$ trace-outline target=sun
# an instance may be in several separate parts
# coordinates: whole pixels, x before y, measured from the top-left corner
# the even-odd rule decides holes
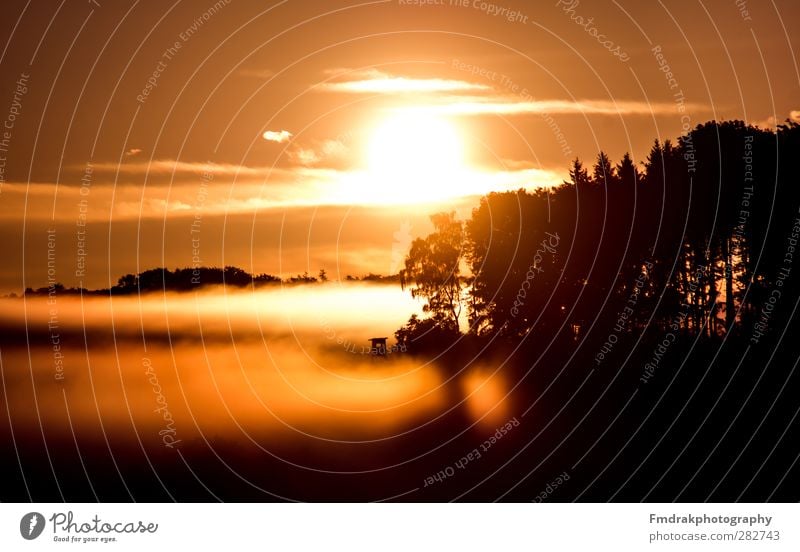
[[[373,196],[384,201],[413,202],[438,200],[458,195],[460,176],[466,172],[463,143],[459,131],[453,123],[446,119],[428,114],[403,111],[393,114],[375,127],[367,146],[367,169]]]

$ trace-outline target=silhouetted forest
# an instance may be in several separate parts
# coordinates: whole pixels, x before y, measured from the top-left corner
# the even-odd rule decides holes
[[[782,329],[784,313],[795,305],[797,287],[792,268],[800,229],[798,172],[800,165],[800,125],[788,121],[774,132],[735,121],[703,124],[675,141],[655,141],[646,159],[637,165],[627,153],[616,165],[601,151],[590,168],[575,158],[570,168],[570,181],[557,188],[532,192],[494,193],[484,197],[466,222],[444,212],[431,218],[436,232],[413,243],[401,276],[414,295],[425,300],[428,319],[412,318],[395,336],[411,350],[446,349],[456,339],[461,348],[472,342],[514,343],[531,339],[543,344],[560,339],[589,343],[597,352],[593,362],[600,364],[627,339],[648,335],[670,343],[688,337],[719,338],[732,334],[756,345],[772,328]]]
[[[654,142],[646,159],[636,164],[627,154],[616,165],[601,151],[591,167],[576,159],[570,168],[570,180],[556,189],[492,194],[483,198],[466,221],[444,212],[433,217],[434,232],[413,242],[402,273],[402,285],[425,302],[425,316],[412,318],[394,334],[408,352],[447,370],[452,382],[467,382],[471,372],[488,374],[506,386],[501,408],[530,422],[530,431],[518,439],[513,469],[494,471],[492,485],[513,490],[503,497],[523,500],[545,486],[568,465],[573,471],[562,500],[797,500],[795,466],[800,451],[797,400],[799,346],[796,311],[800,297],[795,259],[800,231],[800,125],[788,122],[773,132],[737,122],[708,122],[674,141]]]

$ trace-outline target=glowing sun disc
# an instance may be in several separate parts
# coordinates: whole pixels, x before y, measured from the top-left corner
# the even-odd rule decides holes
[[[435,199],[451,196],[458,185],[459,175],[465,172],[462,141],[455,126],[445,119],[411,112],[402,112],[392,116],[380,124],[372,135],[367,148],[367,159],[368,171],[377,194],[388,201],[395,198],[413,196],[419,199]]]

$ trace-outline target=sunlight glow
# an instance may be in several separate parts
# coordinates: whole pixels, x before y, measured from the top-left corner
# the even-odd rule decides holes
[[[376,127],[367,148],[367,176],[370,181],[370,190],[365,190],[367,196],[387,202],[409,202],[432,201],[461,195],[460,187],[468,170],[464,160],[464,147],[457,128],[447,119],[409,111],[395,113]]]

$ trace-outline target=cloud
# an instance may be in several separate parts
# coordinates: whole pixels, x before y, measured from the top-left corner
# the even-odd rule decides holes
[[[800,124],[800,110],[790,110],[788,116],[779,120],[773,115],[770,116],[763,120],[754,122],[753,125],[764,129],[775,130],[778,125],[785,123],[786,120]]]
[[[429,79],[398,76],[375,70],[361,71],[349,71],[344,69],[326,71],[335,76],[346,74],[350,79],[324,83],[319,87],[325,91],[333,92],[382,94],[427,93],[435,94],[435,99],[415,109],[430,113],[444,115],[515,115],[538,114],[566,114],[615,116],[622,115],[672,115],[678,111],[675,102],[657,102],[626,100],[585,99],[573,100],[549,99],[544,100],[521,96],[504,96],[499,94],[490,86],[461,80],[433,78]],[[696,103],[686,103],[684,108],[697,112],[708,112],[710,107]]]
[[[420,106],[411,109],[442,115],[485,115],[570,114],[615,116],[620,115],[660,115],[676,113],[676,105],[671,102],[646,102],[626,100],[592,100],[588,99],[578,100],[521,100],[512,98],[450,97],[438,102]],[[706,111],[708,107],[701,104],[684,104],[686,109],[694,111]]]
[[[410,192],[404,187],[396,188],[368,170],[326,168],[319,166],[299,166],[284,168],[179,162],[171,159],[149,163],[97,164],[92,194],[92,208],[88,216],[93,221],[147,218],[219,214],[252,213],[262,210],[333,205],[356,206],[415,206],[445,201],[451,203],[471,196],[480,196],[493,191],[509,191],[552,187],[561,184],[566,175],[521,162],[506,164],[506,168],[500,171],[475,168],[453,176],[459,183],[458,187],[429,185],[423,198]],[[25,216],[41,219],[74,221],[77,215],[71,209],[60,209],[53,213],[53,197],[57,193],[59,205],[75,205],[80,200],[81,186],[49,183],[35,184],[10,182],[3,186],[4,201],[0,203],[0,219],[11,220]],[[117,166],[121,174],[141,176],[148,170],[161,170],[170,175],[174,168],[176,177],[167,180],[149,179],[146,187],[131,179],[116,180]],[[42,198],[35,213],[25,203],[33,193]],[[202,181],[209,184],[202,188],[203,200],[197,200]],[[214,178],[197,177],[204,174]]]
[[[414,93],[459,92],[470,92],[489,91],[493,89],[486,85],[473,83],[461,80],[434,78],[416,78],[397,76],[375,70],[368,71],[352,71],[347,74],[352,79],[338,82],[326,82],[319,86],[322,91],[361,94],[391,94]],[[336,75],[344,70],[337,70]]]
[[[329,139],[320,142],[311,147],[298,147],[290,151],[288,155],[291,161],[297,164],[305,166],[313,166],[318,165],[324,162],[340,162],[344,160],[349,152],[349,150],[342,140],[336,139]]]
[[[125,152],[125,156],[128,157],[132,157],[142,153],[143,150],[139,148],[132,148]]]
[[[150,161],[100,162],[92,164],[95,174],[146,175],[151,178],[176,184],[185,179],[190,183],[197,183],[197,175],[209,180],[224,177],[267,179],[278,176],[282,178],[289,174],[296,174],[299,169],[306,167],[345,169],[350,150],[346,143],[349,133],[340,138],[314,141],[308,146],[293,146],[287,152],[287,157],[295,167],[244,165],[238,164],[160,159]],[[72,166],[73,169],[82,171],[84,166]]]
[[[100,173],[146,174],[169,175],[173,174],[177,176],[186,175],[201,175],[206,174],[214,176],[218,175],[227,176],[263,176],[276,169],[269,167],[265,167],[206,162],[191,162],[166,159],[159,160],[121,163],[101,162],[93,164],[94,171]]]
[[[334,92],[389,94],[404,93],[469,91],[489,90],[489,87],[463,81],[444,79],[416,79],[401,77],[385,77],[385,78],[328,83],[322,85],[323,90]]]
[[[268,131],[270,130],[264,132],[262,136],[265,140],[280,143],[288,142],[293,135],[291,132],[285,130],[275,131]]]

